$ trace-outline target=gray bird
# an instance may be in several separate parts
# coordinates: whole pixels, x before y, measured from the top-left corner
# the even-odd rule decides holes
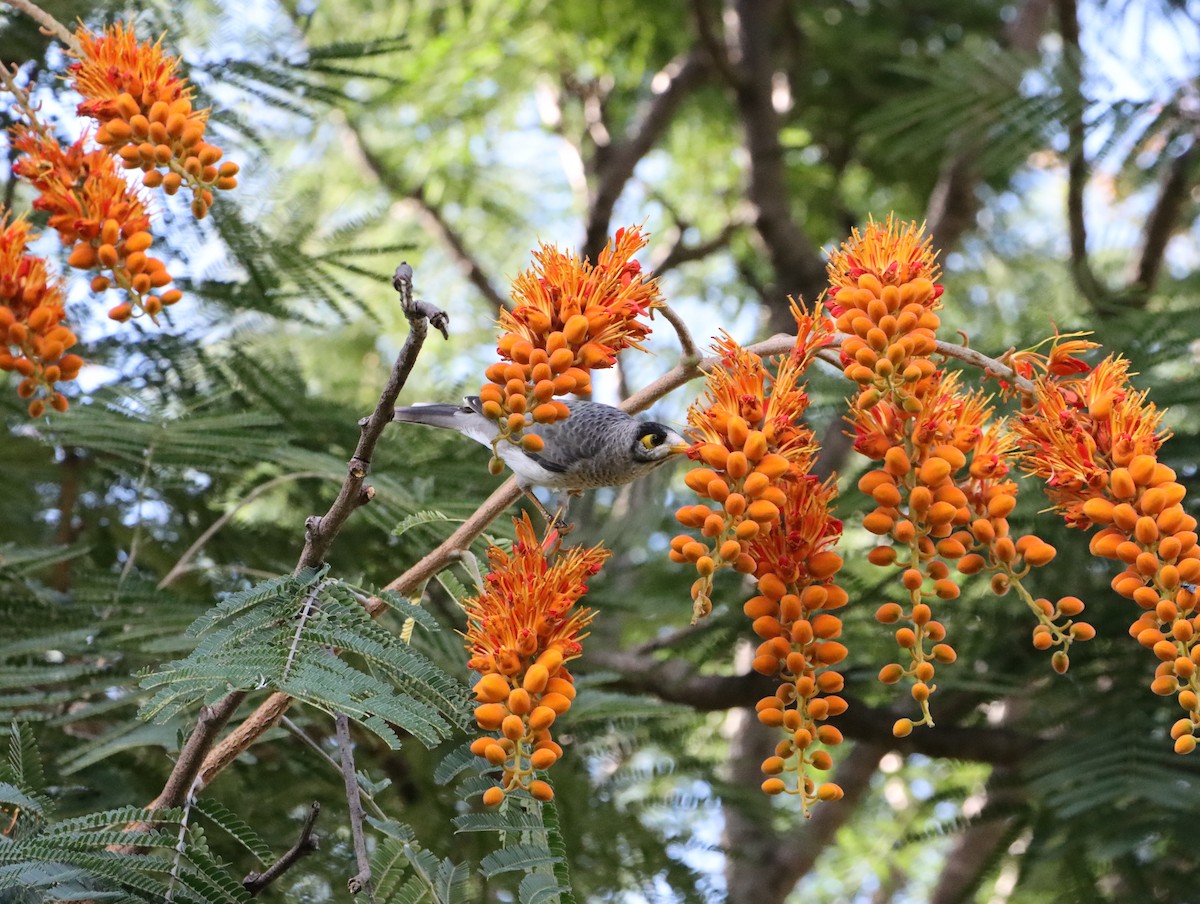
[[[566,401],[571,416],[551,424],[534,424],[525,430],[542,438],[545,447],[539,452],[529,452],[506,440],[496,445],[498,455],[517,477],[518,485],[548,521],[561,523],[568,495],[587,489],[625,484],[643,476],[672,457],[692,448],[682,435],[661,423],[637,420],[614,406],[588,401]],[[480,398],[473,396],[464,399],[465,405],[427,404],[395,409],[393,420],[452,429],[490,448],[498,430],[496,423],[482,414]],[[551,516],[531,492],[532,487],[546,487],[560,492],[559,515]]]

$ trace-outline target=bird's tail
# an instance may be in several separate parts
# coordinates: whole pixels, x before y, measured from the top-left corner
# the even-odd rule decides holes
[[[394,410],[393,421],[413,423],[450,429],[461,430],[464,416],[471,413],[470,409],[448,404],[427,404],[409,407],[399,407]]]

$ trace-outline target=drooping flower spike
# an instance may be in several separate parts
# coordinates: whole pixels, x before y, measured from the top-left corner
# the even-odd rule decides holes
[[[0,370],[14,372],[23,377],[17,386],[18,396],[30,400],[28,408],[30,416],[39,417],[46,411],[47,405],[58,411],[65,411],[68,405],[66,397],[57,390],[56,383],[76,378],[83,362],[78,355],[65,353],[77,342],[74,334],[64,323],[64,292],[61,283],[50,274],[45,260],[28,252],[26,247],[34,238],[26,221],[20,218],[10,222],[5,214],[0,216]]]
[[[93,138],[123,161],[125,168],[143,170],[143,184],[172,195],[185,185],[192,193],[192,215],[203,219],[214,202],[213,191],[236,188],[238,165],[230,162],[219,164],[223,151],[205,140],[209,111],[193,109],[194,90],[179,72],[179,60],[164,51],[161,38],[155,42],[139,42],[130,24],[117,23],[95,35],[81,25],[75,34],[79,47],[78,60],[70,66],[73,87],[84,97],[76,111],[101,123]]]
[[[73,248],[67,262],[74,268],[99,271],[90,286],[97,294],[111,288],[123,292],[127,299],[108,312],[111,318],[121,322],[144,313],[152,318],[164,308],[179,301],[183,294],[177,289],[161,291],[172,281],[162,260],[147,254],[153,242],[148,211],[141,196],[123,178],[112,157],[102,149],[86,150],[83,138],[64,148],[51,134],[21,124],[14,129],[14,147],[20,154],[13,171],[40,192],[32,206],[49,214],[48,225],[56,230],[63,245]]]
[[[527,514],[515,521],[516,537],[511,554],[493,545],[488,552],[490,566],[482,593],[463,602],[467,617],[466,646],[471,655],[467,666],[483,676],[475,683],[477,725],[487,733],[474,741],[472,751],[503,771],[499,783],[486,792],[482,801],[489,806],[500,804],[506,794],[522,787],[538,800],[553,798],[551,786],[534,774],[551,766],[562,756],[562,748],[553,740],[551,725],[569,709],[577,691],[566,663],[582,654],[581,642],[595,613],[575,605],[587,593],[587,579],[598,572],[610,553],[599,547],[553,551],[556,544],[539,542]]]
[[[846,701],[838,695],[844,681],[833,667],[846,656],[846,648],[838,641],[843,625],[833,611],[848,603],[848,594],[834,582],[843,560],[834,550],[841,537],[842,524],[832,513],[837,481],[820,482],[810,474],[817,446],[811,430],[801,421],[809,402],[802,379],[819,350],[832,340],[831,323],[820,304],[807,311],[793,304],[798,339],[791,352],[769,364],[725,335],[713,346],[721,361],[709,373],[705,395],[690,408],[687,418],[696,442],[691,456],[707,465],[686,474],[687,487],[714,504],[684,505],[675,515],[683,526],[700,529],[700,539],[684,533],[671,540],[671,560],[693,563],[700,576],[692,586],[694,620],[711,610],[714,572],[725,567],[755,577],[758,593],[742,606],[760,640],[753,668],[780,681],[776,692],[758,701],[758,720],[785,733],[774,754],[763,763],[765,793],[798,795],[805,813],[812,802],[841,798],[842,790],[832,782],[819,782],[811,773],[831,769],[830,748],[842,743],[841,731],[825,721],[846,711]]]
[[[1032,401],[1013,424],[1023,469],[1045,481],[1049,499],[1071,528],[1099,527],[1089,546],[1094,555],[1120,562],[1125,568],[1111,581],[1114,592],[1133,601],[1141,611],[1128,632],[1159,659],[1150,690],[1162,696],[1175,696],[1186,715],[1171,728],[1177,753],[1191,753],[1200,734],[1200,620],[1196,584],[1200,579],[1200,549],[1197,545],[1197,520],[1183,509],[1185,490],[1172,469],[1158,461],[1158,451],[1170,434],[1162,425],[1162,412],[1130,383],[1129,361],[1110,355],[1089,373],[1059,380],[1047,375],[1037,381]]]

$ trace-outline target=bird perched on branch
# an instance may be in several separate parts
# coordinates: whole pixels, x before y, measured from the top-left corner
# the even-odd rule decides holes
[[[523,431],[540,437],[545,445],[540,451],[531,452],[504,440],[494,445],[496,453],[517,477],[518,485],[550,523],[561,523],[568,495],[577,495],[581,490],[626,484],[649,473],[675,455],[688,451],[692,447],[682,435],[658,422],[639,420],[615,407],[591,401],[568,401],[569,418],[549,424],[532,424]],[[497,423],[483,415],[479,397],[464,398],[465,405],[428,404],[397,408],[392,420],[452,429],[492,449],[498,432]],[[553,517],[530,491],[534,487],[545,487],[559,492],[559,513]]]

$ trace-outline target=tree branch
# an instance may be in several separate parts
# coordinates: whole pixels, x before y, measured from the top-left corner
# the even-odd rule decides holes
[[[375,897],[371,882],[370,858],[366,846],[363,830],[364,815],[356,771],[348,718],[344,713],[338,712],[335,717],[336,731],[341,759],[341,769],[346,791],[351,832],[358,869],[358,873],[347,882],[350,893],[355,895],[365,890],[369,899],[373,904]]]
[[[1088,166],[1084,149],[1086,133],[1084,119],[1082,52],[1080,45],[1080,31],[1076,0],[1056,0],[1059,24],[1064,46],[1063,63],[1066,88],[1072,95],[1069,105],[1067,168],[1068,177],[1067,194],[1067,210],[1071,257],[1071,274],[1077,289],[1094,308],[1100,308],[1104,291],[1090,264],[1087,246],[1087,229],[1084,205],[1084,194],[1088,178]]]
[[[793,216],[783,148],[779,138],[781,123],[773,104],[772,36],[779,11],[778,0],[735,0],[732,6],[735,35],[737,77],[734,90],[737,112],[742,126],[749,163],[747,196],[754,208],[756,229],[764,244],[775,275],[775,280],[765,299],[774,329],[787,329],[791,319],[787,298],[792,294],[816,299],[825,288],[825,265],[817,247]]]
[[[319,849],[319,838],[313,835],[313,830],[321,809],[320,803],[315,801],[310,806],[310,811],[302,826],[300,834],[295,844],[275,861],[267,870],[261,873],[254,871],[247,874],[242,881],[243,886],[251,896],[256,896],[304,856]]]
[[[427,333],[427,323],[431,323],[445,335],[447,315],[428,303],[412,297],[412,268],[403,262],[395,272],[393,283],[410,326],[410,330],[374,411],[360,423],[360,439],[348,465],[348,473],[337,498],[323,517],[308,519],[304,547],[295,570],[319,566],[342,526],[353,511],[371,498],[371,488],[363,486],[377,442],[392,417],[396,400],[414,365]],[[282,716],[291,699],[286,694],[274,693],[245,721],[214,747],[214,738],[246,696],[245,691],[234,691],[214,706],[202,708],[200,721],[187,742],[164,789],[150,807],[179,806],[185,794],[193,787],[198,791]]]
[[[752,707],[758,700],[773,693],[779,682],[752,671],[732,676],[697,673],[691,664],[681,659],[659,660],[633,652],[603,650],[588,652],[586,667],[620,672],[611,685],[626,691],[647,694],[667,702],[684,704],[702,712],[721,711],[741,707]],[[897,715],[888,708],[870,707],[843,693],[851,705],[834,723],[850,739],[879,745],[905,753],[919,753],[932,757],[949,757],[1003,765],[1016,763],[1040,747],[1043,742],[1038,738],[1007,729],[940,725],[934,731],[915,731],[906,738],[896,739],[890,730]],[[941,710],[951,712],[962,708],[961,698],[947,695]]]
[[[196,727],[188,738],[162,791],[149,805],[148,809],[162,809],[182,806],[193,785],[202,761],[218,734],[229,720],[246,696],[245,692],[237,691],[229,694],[214,705],[201,707]]]
[[[957,246],[963,234],[973,227],[980,204],[976,191],[980,181],[976,160],[980,150],[981,135],[969,133],[961,136],[961,145],[952,149],[942,163],[937,180],[928,200],[925,217],[929,234],[935,236],[943,254]],[[1039,42],[1045,31],[1051,0],[1024,0],[1017,6],[1014,17],[1004,26],[1004,44],[1009,48],[1033,56],[1037,51]]]
[[[67,547],[74,543],[79,532],[75,524],[75,510],[80,493],[85,460],[77,448],[67,447],[64,452],[60,467],[62,476],[59,485],[59,494],[57,503],[58,523],[56,527],[54,541],[57,546]],[[70,588],[73,557],[68,557],[55,564],[50,581],[51,587],[60,592],[65,592]]]
[[[983,878],[994,866],[997,853],[1011,842],[1021,823],[1012,813],[1012,808],[1019,803],[1020,792],[1012,786],[1016,778],[1012,768],[1000,767],[993,770],[984,787],[985,800],[978,815],[963,812],[967,823],[954,846],[945,859],[936,885],[929,899],[929,904],[956,904],[970,899],[976,892]]]
[[[651,82],[651,90],[655,92],[623,139],[609,142],[603,154],[596,157],[595,185],[589,204],[582,253],[594,262],[607,243],[614,207],[639,162],[664,134],[683,99],[706,77],[708,70],[707,55],[697,46],[655,74]]]
[[[1142,248],[1131,287],[1132,291],[1130,302],[1140,308],[1144,307],[1157,282],[1167,245],[1175,231],[1200,151],[1200,144],[1196,134],[1191,134],[1189,146],[1171,161],[1164,172],[1156,202],[1145,222]]]
[[[77,55],[81,52],[80,46],[73,33],[48,13],[29,0],[2,0],[16,10],[27,15],[38,23],[43,34],[55,38],[61,42],[73,53]]]

